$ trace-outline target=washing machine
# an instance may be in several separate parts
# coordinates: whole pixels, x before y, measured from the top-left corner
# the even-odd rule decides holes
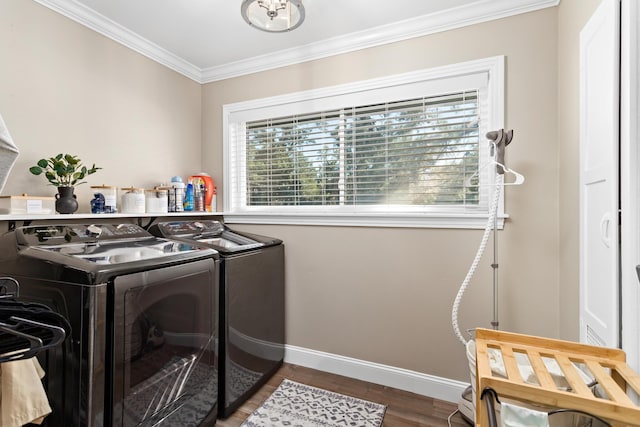
[[[220,300],[219,383],[219,416],[224,419],[231,414],[277,371],[282,364],[284,355],[284,245],[280,239],[235,231],[222,222],[213,220],[159,222],[148,229],[154,235],[202,245],[215,249],[220,255]]]
[[[151,426],[166,427],[213,426],[217,417],[217,376],[216,357],[219,257],[215,250],[197,245],[156,237],[135,224],[72,224],[68,225],[41,225],[21,227],[0,236],[0,275],[12,277],[19,281],[19,299],[45,304],[68,319],[72,331],[62,345],[37,355],[45,371],[44,384],[53,412],[45,419],[43,426],[54,427]]]

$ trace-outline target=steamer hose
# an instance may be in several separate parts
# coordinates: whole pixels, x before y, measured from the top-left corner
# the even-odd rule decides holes
[[[489,216],[485,227],[483,236],[475,257],[470,267],[466,276],[459,289],[453,304],[452,313],[452,325],[456,335],[462,344],[466,346],[467,342],[459,329],[458,320],[458,311],[463,296],[472,278],[485,250],[491,231],[494,231],[495,220],[497,213],[498,202],[500,198],[501,191],[504,178],[503,174],[496,173],[496,180],[494,186],[494,192],[489,211]]]

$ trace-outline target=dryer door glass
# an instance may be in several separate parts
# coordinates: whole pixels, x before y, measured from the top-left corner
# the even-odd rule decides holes
[[[213,260],[206,260],[134,274],[117,277],[114,282],[115,294],[114,373],[114,426],[163,425],[199,425],[210,413],[215,414],[217,386],[215,347],[217,314],[216,310],[214,266]]]

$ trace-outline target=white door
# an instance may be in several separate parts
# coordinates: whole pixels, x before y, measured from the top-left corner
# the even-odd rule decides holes
[[[597,345],[616,347],[620,344],[619,273],[619,207],[618,198],[619,106],[619,80],[620,0],[604,0],[580,33],[580,150],[581,154],[580,199],[580,327],[581,341]]]

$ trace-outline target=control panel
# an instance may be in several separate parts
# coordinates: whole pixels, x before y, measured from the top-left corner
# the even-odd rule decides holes
[[[87,225],[83,224],[61,225],[41,225],[21,227],[16,229],[16,233],[18,244],[31,246],[54,245],[69,243],[79,243],[95,241],[103,241],[112,239],[135,238],[147,238],[153,236],[138,225],[130,224],[124,224],[93,224]]]
[[[163,236],[189,236],[212,235],[218,235],[224,231],[224,226],[220,221],[210,220],[202,220],[198,221],[182,221],[166,222],[158,224]]]

